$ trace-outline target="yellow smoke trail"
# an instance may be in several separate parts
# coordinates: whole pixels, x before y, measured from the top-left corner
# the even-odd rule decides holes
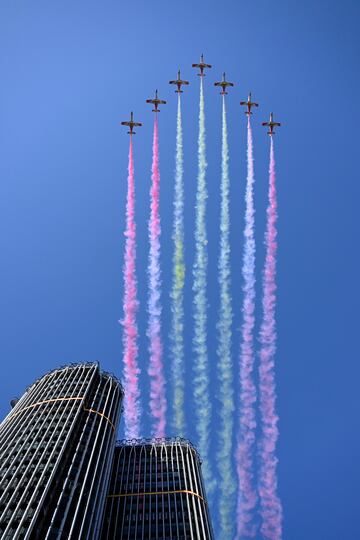
[[[172,307],[171,348],[172,355],[173,401],[172,406],[173,410],[172,419],[172,425],[176,435],[185,436],[184,393],[185,388],[184,371],[184,346],[183,327],[184,311],[183,304],[185,272],[184,253],[184,230],[183,217],[184,197],[183,174],[183,141],[182,126],[181,103],[180,92],[178,98],[176,144],[176,155],[175,178],[173,238],[174,245],[173,262],[173,271],[171,297]]]

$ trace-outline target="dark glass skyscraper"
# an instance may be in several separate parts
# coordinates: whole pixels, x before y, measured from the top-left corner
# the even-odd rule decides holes
[[[100,371],[98,364],[79,364],[64,367],[50,372],[30,386],[8,415],[0,425],[0,540],[7,540],[86,540],[95,540],[98,536],[107,491],[115,440],[123,394],[120,383],[111,375]]]
[[[114,457],[109,490],[104,517],[101,540],[147,540],[151,539],[164,540],[212,540],[213,536],[201,472],[201,462],[195,448],[185,439],[166,439],[144,440],[121,443],[117,443]]]

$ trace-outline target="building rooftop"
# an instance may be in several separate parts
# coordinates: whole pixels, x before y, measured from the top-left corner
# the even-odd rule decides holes
[[[105,371],[100,369],[100,364],[98,361],[94,362],[88,361],[90,362],[77,362],[66,364],[50,370],[45,373],[37,379],[30,385],[25,389],[25,393],[42,379],[58,371],[74,369],[84,366],[91,367],[97,367],[101,375],[112,379],[118,384],[123,394],[124,394],[124,390],[121,382],[117,376],[110,372]]]
[[[154,437],[147,438],[143,437],[143,438],[124,439],[116,441],[116,447],[131,446],[150,445],[148,446],[161,445],[177,445],[189,447],[195,452],[200,462],[201,462],[201,458],[195,445],[189,440],[185,438],[179,437],[168,437],[158,438]]]

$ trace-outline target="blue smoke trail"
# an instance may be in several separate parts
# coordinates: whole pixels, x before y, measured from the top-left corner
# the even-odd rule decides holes
[[[219,412],[220,418],[220,424],[217,455],[217,464],[220,475],[219,493],[220,539],[227,540],[232,537],[234,526],[234,496],[235,491],[234,472],[232,465],[232,449],[234,398],[231,348],[232,336],[232,311],[230,291],[230,254],[229,231],[230,226],[229,207],[229,190],[230,186],[228,165],[229,157],[225,95],[223,96],[222,109],[222,159],[220,237],[220,254],[218,264],[219,275],[220,305],[218,328],[218,371],[220,408]]]

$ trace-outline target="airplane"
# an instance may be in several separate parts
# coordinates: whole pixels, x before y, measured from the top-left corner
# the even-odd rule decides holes
[[[226,81],[225,76],[225,71],[223,74],[222,81],[220,82],[216,82],[215,81],[214,86],[219,86],[223,89],[222,90],[220,93],[221,95],[225,95],[227,94],[226,89],[228,86],[233,87],[234,85],[234,83],[228,82]]]
[[[202,77],[205,76],[204,69],[213,67],[211,65],[204,63],[204,55],[202,54],[200,58],[200,63],[196,64],[192,64],[193,69],[194,68],[198,68],[200,69],[200,73],[197,75]]]
[[[154,99],[148,99],[147,98],[146,103],[150,103],[156,106],[155,107],[152,111],[153,112],[160,112],[159,108],[158,110],[158,105],[161,105],[166,104],[166,101],[158,99],[158,90],[156,90]]]
[[[133,112],[131,112],[131,116],[129,121],[125,121],[121,122],[121,125],[128,126],[130,129],[130,131],[126,132],[130,135],[136,134],[135,133],[133,130],[134,127],[138,127],[142,126],[142,123],[136,122],[133,119]]]
[[[269,122],[263,122],[262,125],[265,126],[269,127],[269,131],[266,133],[271,136],[276,133],[273,131],[275,126],[276,127],[281,126],[281,124],[273,121],[273,113],[270,113],[270,118]]]
[[[247,111],[245,111],[245,114],[249,116],[250,115],[252,114],[251,109],[253,106],[258,107],[258,103],[252,102],[251,99],[251,91],[248,96],[248,100],[246,101],[242,101],[241,100],[240,105],[246,105],[247,107]]]
[[[184,80],[181,80],[180,74],[180,70],[178,70],[178,78],[175,80],[169,81],[169,84],[176,85],[177,85],[177,90],[174,91],[177,93],[183,93],[182,89],[181,91],[181,86],[184,85],[189,85],[189,82]]]

